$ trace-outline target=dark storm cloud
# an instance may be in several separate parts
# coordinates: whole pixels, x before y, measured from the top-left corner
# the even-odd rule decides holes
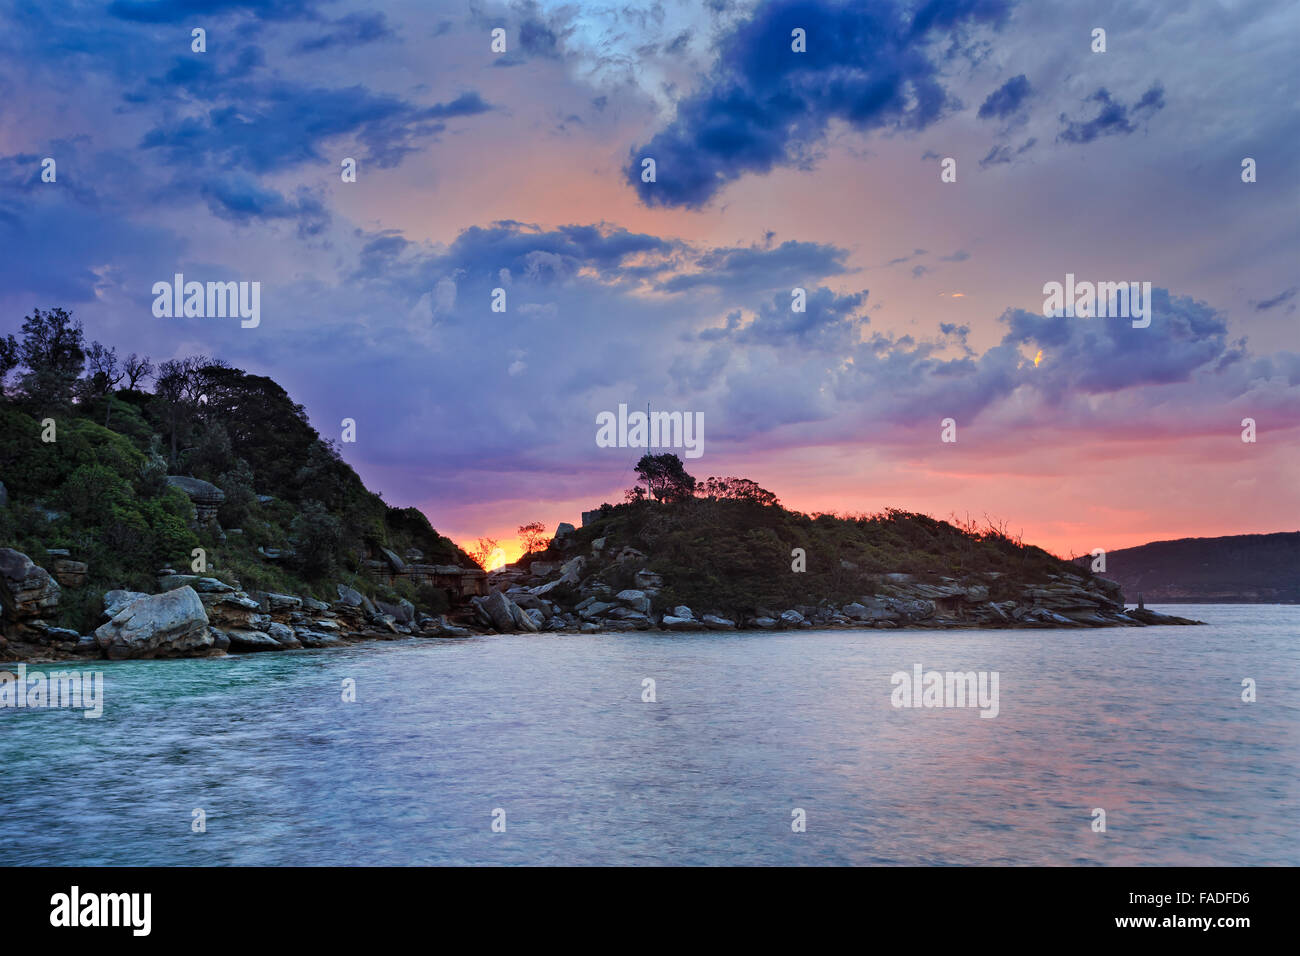
[[[1064,112],[1059,118],[1067,127],[1058,134],[1058,141],[1080,144],[1091,142],[1102,136],[1133,133],[1138,128],[1135,120],[1147,118],[1164,107],[1164,90],[1158,83],[1149,88],[1131,108],[1114,98],[1104,86],[1084,100],[1085,104],[1097,104],[1097,115],[1086,121],[1071,120]]]
[[[765,5],[720,43],[718,63],[699,89],[679,102],[675,119],[646,143],[631,150],[626,175],[647,205],[698,207],[710,201],[725,184],[745,174],[766,172],[783,165],[806,165],[831,120],[841,120],[857,131],[922,129],[936,121],[954,102],[940,81],[938,68],[925,46],[932,32],[973,24],[1001,25],[1011,5],[1000,0],[931,0],[908,15],[908,7],[892,2],[844,5],[816,0],[781,0]],[[641,158],[649,156],[657,161],[657,183],[641,182]],[[791,52],[791,30],[806,30],[807,53]]]
[[[980,119],[1003,119],[1018,111],[1031,94],[1031,87],[1024,73],[1010,79],[1001,87],[989,94],[981,106],[977,114]]]
[[[345,15],[331,24],[332,29],[321,35],[299,41],[294,48],[295,52],[312,53],[340,47],[351,48],[380,40],[393,38],[395,34],[389,27],[384,13],[379,12],[371,13],[353,13]]]

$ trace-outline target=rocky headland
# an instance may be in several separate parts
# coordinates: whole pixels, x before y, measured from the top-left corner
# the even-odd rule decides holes
[[[339,647],[363,641],[414,637],[456,639],[491,633],[578,633],[832,629],[1075,628],[1201,623],[1140,608],[1125,608],[1119,586],[1108,579],[1063,573],[1036,582],[1007,583],[998,572],[983,572],[964,581],[942,576],[928,582],[911,573],[885,573],[858,600],[755,609],[746,615],[716,607],[658,606],[665,591],[663,575],[646,567],[647,554],[627,546],[607,553],[607,539],[597,537],[586,553],[575,553],[560,561],[536,560],[486,575],[487,592],[456,601],[448,614],[422,614],[409,600],[376,601],[345,584],[336,585],[337,596],[328,603],[309,596],[245,589],[214,577],[159,570],[155,594],[114,588],[103,593],[101,623],[89,634],[57,625],[62,578],[86,573],[65,558],[53,574],[13,548],[0,549],[0,661],[174,658]],[[992,586],[1014,595],[997,601],[991,597]],[[617,582],[630,576],[633,586],[619,587]],[[565,550],[563,534],[551,547]]]

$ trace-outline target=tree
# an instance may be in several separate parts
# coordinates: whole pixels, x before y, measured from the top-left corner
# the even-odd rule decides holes
[[[517,530],[526,555],[542,550],[544,544],[546,540],[546,526],[540,522],[533,522],[520,526]]]
[[[640,479],[646,482],[648,491],[656,500],[671,502],[686,500],[693,496],[696,484],[695,478],[687,473],[681,460],[675,454],[666,453],[658,455],[645,455],[638,461],[635,470]]]
[[[51,410],[66,407],[69,403],[85,361],[84,335],[81,323],[60,307],[46,312],[36,309],[25,319],[22,327],[23,339],[20,349],[21,360],[27,371],[21,378],[21,388],[28,400],[40,409]]]
[[[84,395],[89,398],[104,398],[106,407],[104,426],[108,427],[112,409],[112,393],[125,376],[125,370],[119,365],[115,348],[105,346],[95,340],[85,352],[88,376],[83,382]]]
[[[164,416],[168,425],[170,444],[170,466],[174,469],[178,468],[181,432],[188,430],[192,422],[194,411],[192,398],[194,378],[197,372],[196,358],[163,361],[159,366],[154,393],[164,406]]]
[[[313,577],[323,577],[335,568],[338,555],[342,547],[344,536],[341,522],[321,502],[308,500],[299,504],[299,512],[291,523],[291,536],[297,565],[306,574]]]
[[[499,544],[495,539],[487,538],[479,538],[476,545],[472,546],[467,552],[472,559],[482,568],[485,568],[495,552],[499,550]]]
[[[696,493],[705,498],[737,500],[749,502],[763,506],[777,506],[781,503],[775,494],[761,487],[751,480],[729,476],[725,478],[711,477],[697,485]]]
[[[153,364],[148,356],[139,357],[133,352],[124,360],[123,367],[128,382],[127,391],[135,392],[138,383],[143,384],[153,373],[155,369]]]
[[[0,338],[0,398],[4,397],[4,387],[6,376],[20,363],[20,349],[18,343],[12,335]]]

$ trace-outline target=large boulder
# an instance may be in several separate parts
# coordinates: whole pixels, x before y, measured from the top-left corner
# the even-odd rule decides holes
[[[102,598],[104,606],[103,616],[107,619],[111,619],[127,605],[141,598],[148,597],[148,593],[119,589],[106,591]]]
[[[665,614],[662,619],[661,626],[667,630],[697,630],[701,627],[700,623],[692,618],[687,618]]]
[[[636,589],[626,589],[615,595],[615,599],[644,614],[648,614],[651,606],[650,598],[644,591]]]
[[[303,646],[289,625],[278,622],[272,622],[266,626],[265,632],[284,648],[299,648]]]
[[[416,619],[416,609],[410,601],[402,598],[395,605],[381,600],[374,602],[381,614],[391,615],[398,624],[413,625]]]
[[[529,631],[539,630],[536,622],[508,597],[500,591],[494,591],[485,597],[471,597],[471,602],[475,607],[483,623],[503,633],[508,633],[520,630]]]
[[[68,549],[46,549],[53,575],[63,588],[77,588],[84,585],[88,576],[88,565],[84,562],[73,560]]]
[[[377,616],[375,605],[369,599],[351,587],[338,583],[337,588],[340,602],[347,606],[359,608],[369,617]]]
[[[95,631],[96,641],[110,659],[203,656],[213,651],[215,639],[210,630],[205,608],[197,592],[188,585],[162,594],[142,597],[122,607],[114,617]]]
[[[241,629],[224,630],[225,635],[229,639],[232,651],[255,651],[278,650],[284,649],[283,645],[269,634],[262,631]]]
[[[8,547],[0,550],[0,602],[5,620],[18,621],[51,616],[56,610],[60,595],[60,586],[44,569],[37,566],[24,554]]]

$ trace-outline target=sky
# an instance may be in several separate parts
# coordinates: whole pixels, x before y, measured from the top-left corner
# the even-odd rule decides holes
[[[686,462],[692,475],[748,476],[799,511],[874,512],[891,507],[995,522],[1062,556],[1174,538],[1300,528],[1300,157],[1300,6],[1268,0],[1243,5],[975,0],[600,3],[127,0],[99,3],[0,0],[0,334],[15,332],[33,308],[67,307],[90,338],[161,360],[202,352],[282,383],[325,437],[341,441],[345,417],[357,426],[340,453],[390,505],[420,507],[438,530],[465,544],[490,535],[514,557],[518,524],[580,522],[581,511],[621,500],[642,449],[598,445],[596,417],[621,405],[700,415],[704,454]],[[179,272],[190,281],[259,281],[262,318],[155,317],[153,286]],[[1126,317],[1044,316],[1044,285],[1080,281],[1151,283],[1151,324],[1141,329]]]

